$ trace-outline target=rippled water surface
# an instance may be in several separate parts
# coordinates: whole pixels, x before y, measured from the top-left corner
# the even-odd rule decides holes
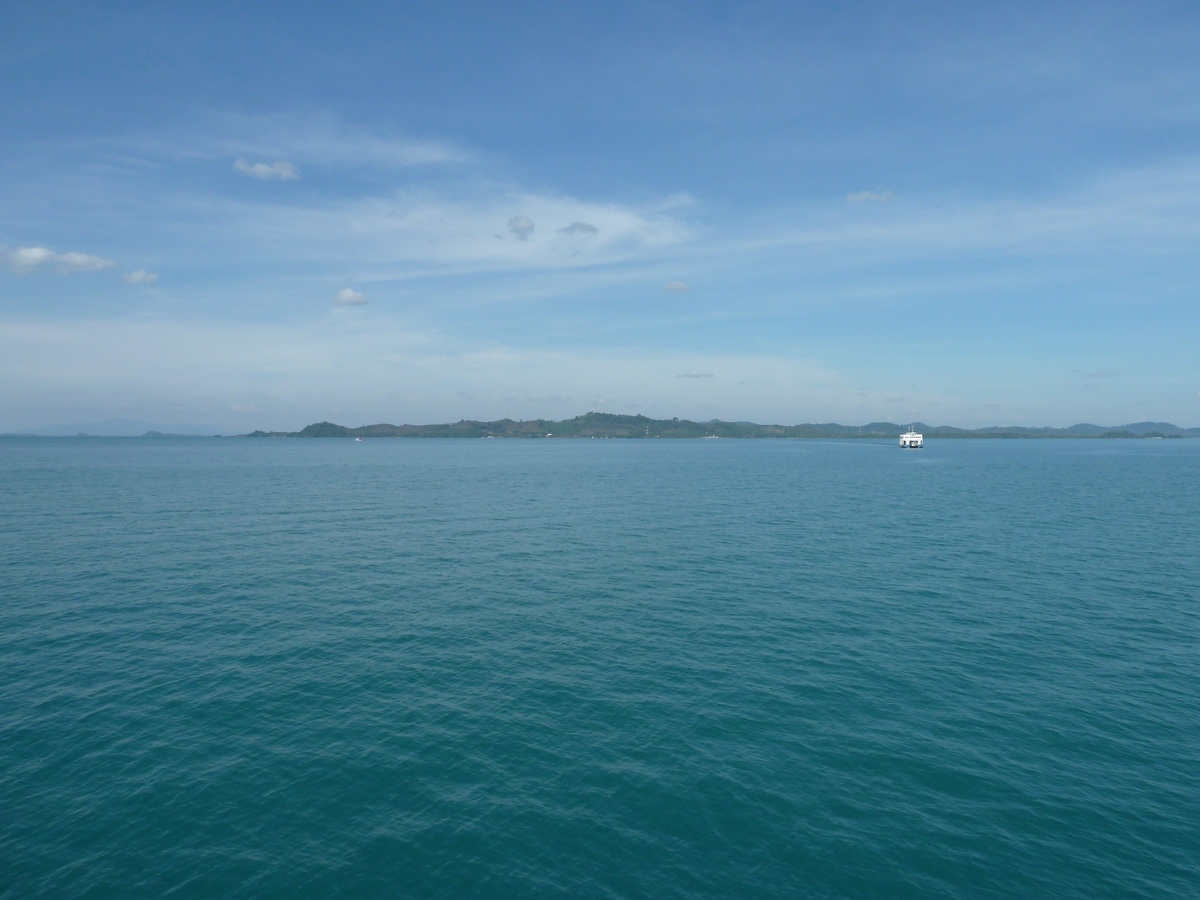
[[[304,440],[0,439],[0,898],[268,898],[1190,898],[1200,894],[1200,441],[932,441],[920,452],[868,441]]]

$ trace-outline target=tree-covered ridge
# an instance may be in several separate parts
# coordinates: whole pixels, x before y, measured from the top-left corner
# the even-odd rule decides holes
[[[565,438],[891,438],[907,430],[909,426],[877,421],[858,427],[832,423],[785,426],[723,421],[698,422],[682,419],[654,419],[643,416],[592,412],[572,419],[558,421],[541,419],[521,421],[506,419],[487,422],[464,420],[452,424],[412,425],[375,424],[353,428],[328,422],[314,423],[297,432],[253,432],[250,437],[358,437]],[[1088,438],[1118,436],[1200,436],[1200,428],[1182,429],[1168,423],[1144,422],[1121,426],[1118,430],[1085,423],[1063,428],[992,427],[973,430],[913,423],[915,430],[931,437],[964,438]]]

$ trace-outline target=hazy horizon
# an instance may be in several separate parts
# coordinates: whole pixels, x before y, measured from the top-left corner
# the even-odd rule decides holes
[[[309,425],[332,420],[322,419],[280,428],[253,428],[238,432],[226,430],[214,425],[129,419],[111,418],[96,421],[46,425],[0,432],[0,436],[33,436],[56,437],[83,435],[91,437],[138,437],[150,432],[188,436],[234,436],[256,430],[282,432],[297,432]],[[1077,421],[1061,425],[1046,425],[1028,426],[998,422],[976,427],[981,428],[1040,427],[1061,428],[1082,425],[1118,429],[1128,425],[1162,424],[1188,430],[1198,427],[1184,423],[1170,423],[1147,419],[1101,423]],[[711,418],[703,420],[690,420],[701,424],[714,421],[733,423],[783,426],[831,424],[848,427],[860,427],[872,424],[887,423],[906,428],[910,423],[880,419],[869,422],[828,420],[817,422],[752,422],[746,419],[727,419]],[[427,425],[452,424],[463,419],[415,422],[405,420],[362,422],[333,422],[333,424],[355,428],[381,424],[398,425]],[[952,422],[922,421],[917,424],[928,428],[964,428]],[[545,417],[535,417],[531,419],[514,419],[518,421],[562,421]],[[470,421],[501,421],[509,416],[496,419]]]

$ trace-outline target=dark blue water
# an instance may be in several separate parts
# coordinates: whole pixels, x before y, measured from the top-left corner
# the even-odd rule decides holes
[[[931,441],[923,451],[901,451],[890,442],[6,439],[0,442],[0,897],[7,898],[1197,898],[1200,890],[1200,441]]]

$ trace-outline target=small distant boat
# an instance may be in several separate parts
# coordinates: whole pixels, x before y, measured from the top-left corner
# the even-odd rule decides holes
[[[365,438],[360,437],[356,437],[354,438],[355,442],[363,442]]]
[[[905,434],[900,436],[899,444],[900,448],[919,449],[923,447],[923,435],[915,432],[911,425],[909,429]]]

